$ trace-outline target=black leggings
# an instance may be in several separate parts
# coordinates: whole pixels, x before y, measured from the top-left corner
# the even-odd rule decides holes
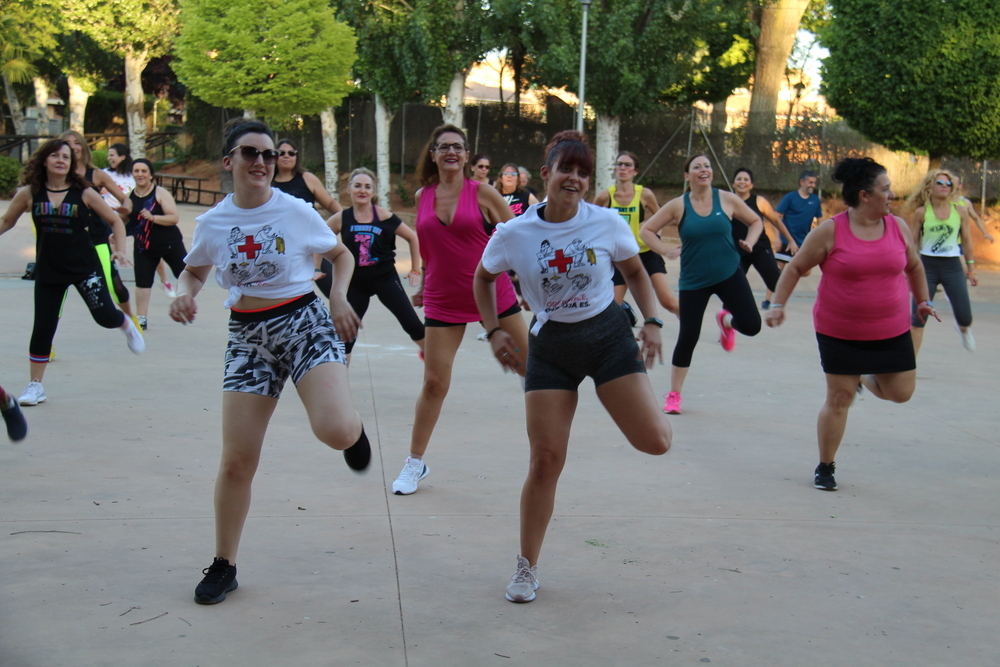
[[[413,341],[423,340],[425,333],[425,327],[415,312],[397,274],[393,268],[383,276],[372,278],[359,278],[356,274],[350,285],[346,296],[348,301],[359,317],[363,318],[369,306],[371,297],[376,296],[396,318]],[[345,342],[345,351],[350,354],[357,339]]]
[[[740,263],[744,273],[748,273],[750,266],[754,267],[763,280],[768,290],[774,291],[781,272],[774,257],[769,240],[766,244],[758,242],[753,248],[751,253],[747,254],[740,249]],[[763,238],[767,238],[765,234]]]
[[[31,362],[44,363],[48,361],[54,336],[58,325],[61,307],[70,284],[64,283],[45,283],[36,281],[34,294],[35,298],[34,319],[33,329],[29,345],[29,354]],[[95,271],[89,277],[74,284],[98,325],[109,329],[119,327],[125,322],[125,316],[115,306],[104,278],[100,271]]]
[[[964,268],[964,258],[959,256],[953,257],[944,257],[920,255],[926,276],[929,298],[933,300],[939,286],[943,286],[945,292],[950,302],[957,324],[966,328],[972,324],[973,318],[967,283],[967,279]],[[926,322],[921,322],[917,314],[917,308],[915,299],[911,299],[911,327],[923,328]]]
[[[711,296],[716,294],[721,300],[724,308],[732,314],[732,327],[746,336],[755,336],[761,330],[761,319],[755,303],[753,295],[744,273],[739,268],[731,277],[719,283],[700,289],[678,291],[680,328],[672,359],[672,365],[681,368],[688,368],[700,336],[704,314]]]
[[[141,253],[137,251],[134,254],[135,277],[136,287],[147,289],[152,288],[156,269],[162,259],[167,263],[176,278],[178,278],[185,267],[184,259],[186,252],[183,243],[177,243],[157,250]]]

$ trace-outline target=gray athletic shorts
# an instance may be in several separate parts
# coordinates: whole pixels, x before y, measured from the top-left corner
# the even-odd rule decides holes
[[[646,372],[639,355],[639,350],[626,314],[618,304],[613,301],[606,309],[597,315],[577,323],[546,322],[537,336],[530,335],[525,383],[525,392],[550,389],[576,391],[585,377],[590,376],[596,386],[629,374]]]
[[[226,351],[223,391],[250,393],[278,398],[289,375],[296,385],[308,371],[321,364],[333,362],[346,364],[344,345],[334,328],[329,312],[323,303],[311,293],[286,304],[264,311],[242,312],[233,310],[229,324],[229,339]]]

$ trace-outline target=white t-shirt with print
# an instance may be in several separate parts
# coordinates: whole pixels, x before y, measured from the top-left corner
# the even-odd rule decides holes
[[[483,267],[492,274],[512,270],[517,273],[524,298],[538,319],[531,333],[536,334],[548,319],[567,323],[578,322],[601,313],[613,301],[612,262],[626,260],[640,251],[627,222],[613,210],[581,201],[576,215],[568,221],[557,223],[547,222],[540,217],[539,211],[544,211],[545,204],[532,205],[524,214],[498,226],[486,247],[482,259]]]
[[[111,168],[107,168],[103,170],[110,175],[112,179],[127,198],[131,190],[135,188],[135,182],[132,174],[121,174]],[[114,208],[120,206],[119,200],[109,193],[104,193],[103,197],[108,204]]]
[[[265,204],[253,209],[241,209],[234,204],[232,194],[228,195],[215,207],[197,218],[192,246],[185,259],[186,264],[193,266],[216,266],[216,283],[231,291],[224,307],[232,307],[242,294],[264,298],[294,298],[313,291],[314,253],[327,252],[337,245],[336,236],[311,205],[272,187],[272,196]]]

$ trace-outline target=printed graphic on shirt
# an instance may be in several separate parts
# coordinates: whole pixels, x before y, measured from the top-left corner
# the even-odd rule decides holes
[[[239,286],[256,286],[265,285],[278,273],[278,265],[267,256],[285,254],[285,238],[270,225],[266,225],[254,235],[247,235],[238,227],[233,227],[228,238],[231,263],[228,271]]]
[[[931,253],[936,253],[952,250],[953,245],[949,242],[953,235],[954,230],[949,224],[939,224],[925,227],[924,233],[929,237],[928,240],[931,241],[930,248]]]
[[[541,274],[545,277],[541,280],[542,289],[549,297],[545,305],[545,313],[564,308],[588,308],[590,297],[586,291],[594,281],[588,272],[574,269],[582,269],[591,267],[597,264],[595,251],[578,238],[574,238],[565,248],[555,249],[548,240],[543,240],[536,255]]]
[[[638,213],[640,206],[622,206],[615,204],[613,207],[624,220],[627,223],[631,223],[632,215]]]
[[[505,202],[509,207],[514,216],[518,216],[524,213],[526,206],[525,202],[516,199],[518,193],[512,193],[510,194],[502,195]]]
[[[73,234],[73,224],[71,219],[76,218],[77,214],[77,204],[62,203],[54,206],[51,202],[35,202],[33,206],[33,218],[39,231],[43,233]]]
[[[382,230],[374,225],[366,225],[363,224],[351,226],[351,232],[353,235],[353,239],[358,248],[358,266],[373,266],[379,264],[380,258],[372,255],[372,246],[378,236]]]

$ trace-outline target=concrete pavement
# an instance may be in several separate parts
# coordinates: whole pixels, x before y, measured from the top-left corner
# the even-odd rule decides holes
[[[422,367],[408,338],[380,303],[371,305],[351,369],[352,387],[375,451],[371,471],[358,477],[313,437],[290,385],[268,431],[238,562],[240,587],[222,604],[203,608],[191,596],[213,554],[212,492],[220,449],[221,363],[226,337],[225,292],[210,284],[199,298],[199,320],[187,327],[168,321],[166,296],[154,289],[145,356],[133,357],[120,334],[94,325],[78,296],[70,293],[57,337],[58,358],[45,374],[48,403],[25,409],[31,432],[23,443],[0,442],[0,664],[11,667],[50,665],[696,665],[827,665],[998,664],[1000,438],[995,400],[1000,354],[1000,274],[987,274],[973,293],[977,352],[962,349],[943,294],[937,300],[946,322],[927,328],[915,397],[897,406],[868,396],[854,406],[838,459],[838,492],[817,492],[810,483],[816,461],[815,420],[825,392],[810,316],[817,275],[805,280],[789,304],[786,325],[739,341],[732,355],[717,346],[711,308],[686,386],[683,415],[672,417],[675,445],[665,457],[651,458],[630,449],[585,382],[554,515],[539,564],[540,591],[533,604],[511,605],[502,595],[518,551],[518,500],[528,461],[522,393],[515,377],[502,374],[471,325],[456,360],[454,382],[425,460],[432,470],[414,496],[393,496],[390,487],[406,456]],[[18,394],[26,384],[33,284],[18,279],[34,249],[27,217],[0,242],[0,384]],[[668,390],[669,364],[650,373],[657,394]],[[182,227],[188,240],[199,208],[182,206]],[[677,324],[669,317],[665,331],[669,359]],[[401,243],[401,273],[409,266]]]

